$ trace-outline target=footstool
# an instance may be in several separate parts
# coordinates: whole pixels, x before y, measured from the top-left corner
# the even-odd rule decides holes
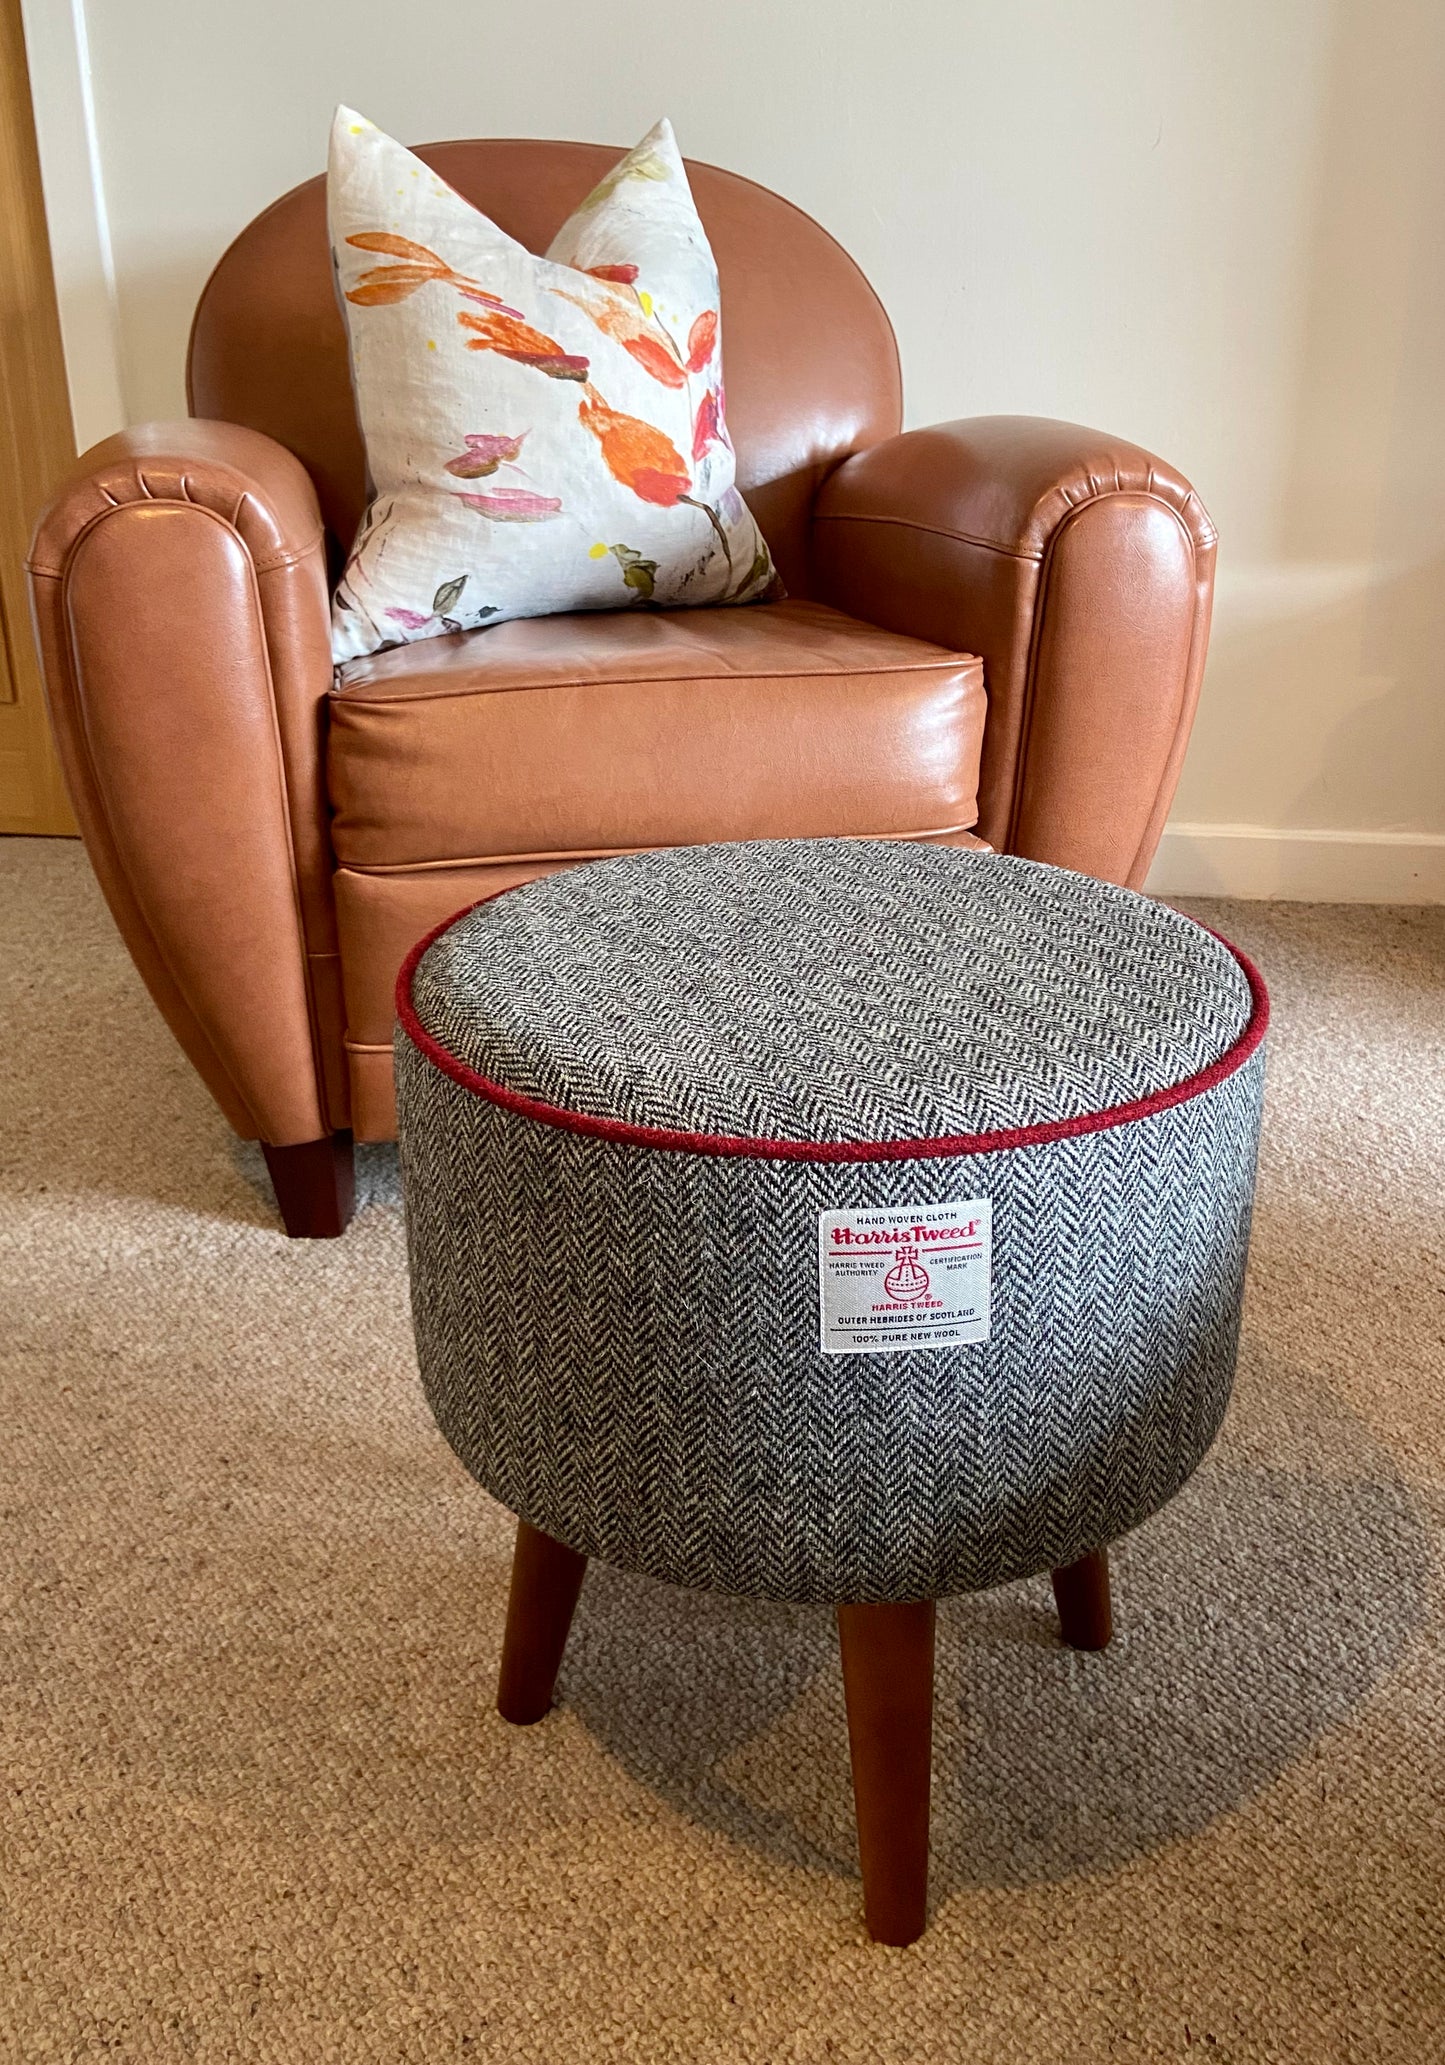
[[[1192,921],[1139,895],[1046,865],[919,842],[761,841],[640,854],[568,869],[483,902],[418,944],[399,978],[396,1062],[414,1320],[424,1388],[441,1429],[471,1473],[520,1518],[498,1696],[505,1717],[527,1723],[546,1712],[588,1557],[684,1586],[837,1606],[867,1922],[875,1939],[910,1942],[925,1920],[935,1599],[1051,1570],[1065,1641],[1102,1648],[1111,1631],[1106,1547],[1178,1492],[1220,1428],[1233,1378],[1260,1114],[1267,997],[1245,957]]]

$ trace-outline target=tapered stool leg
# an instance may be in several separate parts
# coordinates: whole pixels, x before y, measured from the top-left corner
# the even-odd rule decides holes
[[[1078,1650],[1097,1651],[1107,1647],[1112,1635],[1112,1614],[1107,1551],[1101,1549],[1087,1554],[1072,1564],[1052,1571],[1052,1581],[1059,1617],[1062,1640]]]
[[[896,1604],[844,1604],[837,1609],[867,1929],[875,1941],[900,1946],[913,1942],[924,1930],[927,1905],[935,1615],[933,1601]]]
[[[550,1708],[557,1675],[587,1566],[587,1559],[524,1521],[518,1521],[497,1699],[498,1710],[507,1721],[524,1726],[541,1720]]]

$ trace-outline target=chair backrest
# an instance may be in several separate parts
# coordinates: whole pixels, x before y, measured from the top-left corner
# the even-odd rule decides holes
[[[831,235],[789,203],[753,182],[715,167],[688,162],[689,178],[720,269],[728,425],[738,453],[739,478],[792,592],[807,593],[807,529],[816,487],[839,459],[898,430],[901,408],[898,357],[889,319],[861,271]],[[223,255],[200,298],[189,341],[188,394],[192,414],[240,423],[271,435],[302,459],[316,485],[325,519],[336,540],[349,547],[366,495],[364,451],[352,403],[344,325],[337,305],[326,231],[324,177],[292,189],[247,227]],[[551,141],[475,140],[421,146],[417,153],[452,187],[530,249],[542,251],[566,216],[622,154],[611,147]]]

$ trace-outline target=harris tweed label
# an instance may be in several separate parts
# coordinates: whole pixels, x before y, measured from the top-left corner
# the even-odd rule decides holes
[[[991,1256],[991,1200],[979,1200],[857,1211],[824,1211],[819,1214],[819,1280],[822,1351],[829,1354],[880,1353],[988,1341],[990,1324]]]

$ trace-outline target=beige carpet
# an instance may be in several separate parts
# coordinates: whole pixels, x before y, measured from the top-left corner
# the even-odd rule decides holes
[[[1445,2057],[1445,1271],[1445,912],[1208,906],[1266,969],[1278,1006],[1254,1261],[1237,1403],[1214,1455],[1182,1497],[1117,1553],[1118,1643],[1101,1658],[1057,1646],[1045,1582],[951,1603],[941,1612],[933,1922],[906,1952],[872,1948],[861,1932],[840,1692],[828,1615],[695,1598],[597,1569],[584,1595],[558,1711],[538,1730],[509,1731],[490,1708],[511,1530],[430,1427],[411,1361],[394,1156],[367,1153],[364,1208],[343,1243],[289,1245],[277,1231],[256,1151],[236,1147],[148,1005],[73,844],[0,840],[0,1674],[0,2058],[18,2061],[669,2061],[1392,2061]]]

